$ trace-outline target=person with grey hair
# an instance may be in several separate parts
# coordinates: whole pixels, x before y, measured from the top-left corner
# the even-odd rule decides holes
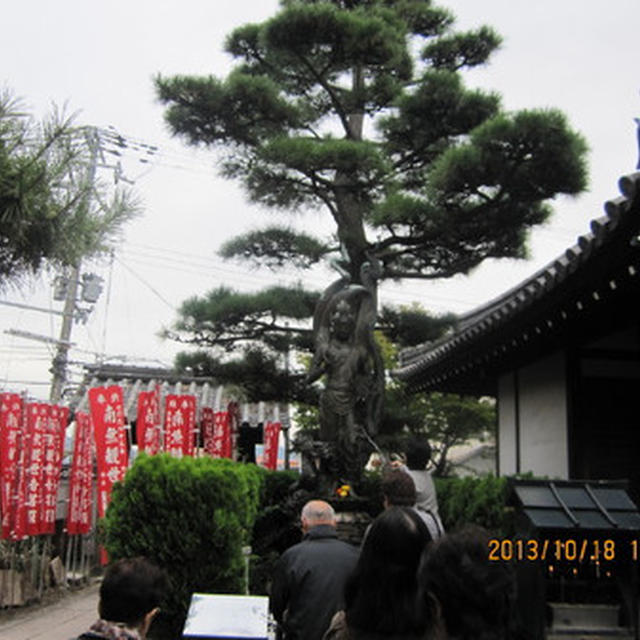
[[[277,563],[272,582],[269,605],[284,640],[321,640],[335,613],[343,607],[343,593],[346,580],[355,567],[358,557],[358,548],[339,540],[337,536],[335,512],[329,503],[321,500],[311,500],[304,505],[301,514],[302,541],[286,550]]]

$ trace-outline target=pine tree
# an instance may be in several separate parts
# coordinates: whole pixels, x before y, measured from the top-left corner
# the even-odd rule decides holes
[[[313,327],[317,350],[309,377],[327,376],[321,409],[325,439],[337,442],[352,464],[358,457],[356,440],[376,432],[385,377],[372,334],[377,314],[377,285],[384,280],[444,278],[469,271],[487,258],[525,257],[527,231],[550,216],[549,200],[559,193],[576,194],[586,186],[585,141],[569,127],[563,114],[553,109],[505,113],[496,94],[464,87],[462,71],[486,63],[501,39],[489,26],[463,33],[454,30],[454,15],[426,0],[282,0],[279,12],[263,23],[245,25],[230,33],[225,47],[237,62],[226,78],[180,76],[156,79],[158,95],[167,106],[166,117],[173,132],[195,145],[209,145],[222,151],[224,176],[242,181],[253,202],[291,212],[326,211],[335,222],[335,238],[326,239],[275,224],[246,234],[223,245],[222,256],[247,259],[272,267],[291,265],[307,269],[323,260],[332,260],[342,277],[326,289],[316,308]]]
[[[92,160],[91,144],[87,139],[91,132],[88,128],[74,126],[73,119],[55,110],[41,122],[36,121],[8,90],[0,94],[0,287],[18,283],[23,279],[38,272],[45,265],[57,267],[77,264],[80,258],[99,254],[110,246],[124,223],[138,213],[139,205],[129,190],[108,190],[94,179],[89,179]]]

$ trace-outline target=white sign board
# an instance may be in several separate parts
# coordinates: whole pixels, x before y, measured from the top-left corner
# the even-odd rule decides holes
[[[268,606],[268,598],[264,596],[225,595],[193,593],[182,637],[204,640],[210,638],[244,639],[251,640],[267,640]]]

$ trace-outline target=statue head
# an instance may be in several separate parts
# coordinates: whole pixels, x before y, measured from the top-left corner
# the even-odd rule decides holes
[[[347,340],[352,334],[355,328],[356,316],[350,305],[346,300],[342,299],[336,305],[331,315],[330,322],[330,328],[331,334],[342,340]]]

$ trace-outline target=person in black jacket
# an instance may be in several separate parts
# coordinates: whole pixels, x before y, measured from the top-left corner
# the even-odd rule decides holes
[[[512,640],[519,637],[515,606],[516,591],[513,568],[509,563],[490,560],[489,555],[489,543],[491,537],[488,531],[472,525],[466,525],[462,530],[447,534],[428,548],[424,553],[418,573],[422,602],[430,613],[431,625],[426,637],[432,640]]]
[[[424,640],[424,635],[429,621],[425,615],[429,612],[423,607],[419,606],[417,572],[422,552],[431,542],[425,523],[412,507],[390,506],[374,520],[364,541],[356,568],[345,585],[345,609],[336,613],[323,640]]]
[[[347,578],[355,567],[358,557],[358,548],[337,539],[335,512],[329,503],[319,500],[312,500],[305,505],[301,513],[301,523],[304,536],[301,542],[287,549],[277,563],[273,578],[270,596],[270,607],[285,640],[321,640],[335,613],[343,607],[343,591]]]
[[[159,604],[166,588],[166,576],[155,564],[145,558],[139,557],[119,560],[108,567],[100,588],[100,599],[98,608],[100,619],[95,622],[88,631],[79,636],[77,640],[144,640],[151,622],[159,610]]]

